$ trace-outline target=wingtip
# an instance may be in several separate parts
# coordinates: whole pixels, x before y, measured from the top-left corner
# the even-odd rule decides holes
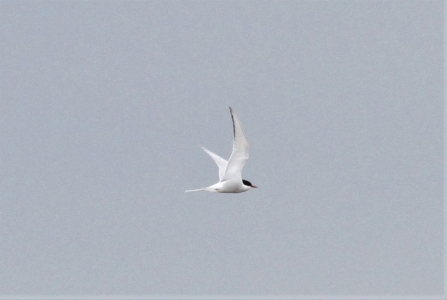
[[[233,112],[231,107],[229,107],[232,120],[233,124],[233,137],[235,138],[236,133],[235,132],[234,116]]]

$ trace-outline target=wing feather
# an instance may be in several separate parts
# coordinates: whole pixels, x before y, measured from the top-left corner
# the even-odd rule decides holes
[[[228,161],[222,158],[209,150],[202,146],[202,149],[215,161],[219,168],[219,179],[222,180],[225,174],[225,171],[227,167]]]
[[[234,136],[233,143],[233,150],[230,158],[227,164],[223,180],[233,179],[238,179],[242,180],[241,172],[245,164],[249,157],[249,145],[244,133],[241,123],[237,117],[233,112],[230,106],[230,112],[232,117],[233,125],[233,132]]]

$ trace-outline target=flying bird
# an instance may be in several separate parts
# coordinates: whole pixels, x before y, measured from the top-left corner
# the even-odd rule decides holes
[[[252,188],[257,188],[257,186],[252,185],[249,181],[242,179],[241,173],[244,166],[249,157],[249,145],[245,137],[242,126],[238,118],[233,112],[232,108],[230,106],[230,111],[233,123],[233,132],[234,136],[233,143],[233,149],[229,161],[226,160],[215,154],[209,150],[203,147],[202,148],[216,163],[219,168],[219,182],[211,186],[199,189],[185,191],[185,192],[204,191],[223,193],[241,193],[249,190]]]

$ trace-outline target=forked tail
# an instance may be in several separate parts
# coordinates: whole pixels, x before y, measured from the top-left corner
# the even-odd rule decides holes
[[[186,192],[192,192],[201,191],[205,189],[206,188],[200,188],[202,189],[189,190],[184,191]]]

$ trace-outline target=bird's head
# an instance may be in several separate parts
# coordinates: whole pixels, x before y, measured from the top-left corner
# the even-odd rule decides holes
[[[242,180],[243,184],[246,186],[248,186],[252,188],[257,188],[257,186],[252,185],[251,182],[250,182],[246,180]]]

